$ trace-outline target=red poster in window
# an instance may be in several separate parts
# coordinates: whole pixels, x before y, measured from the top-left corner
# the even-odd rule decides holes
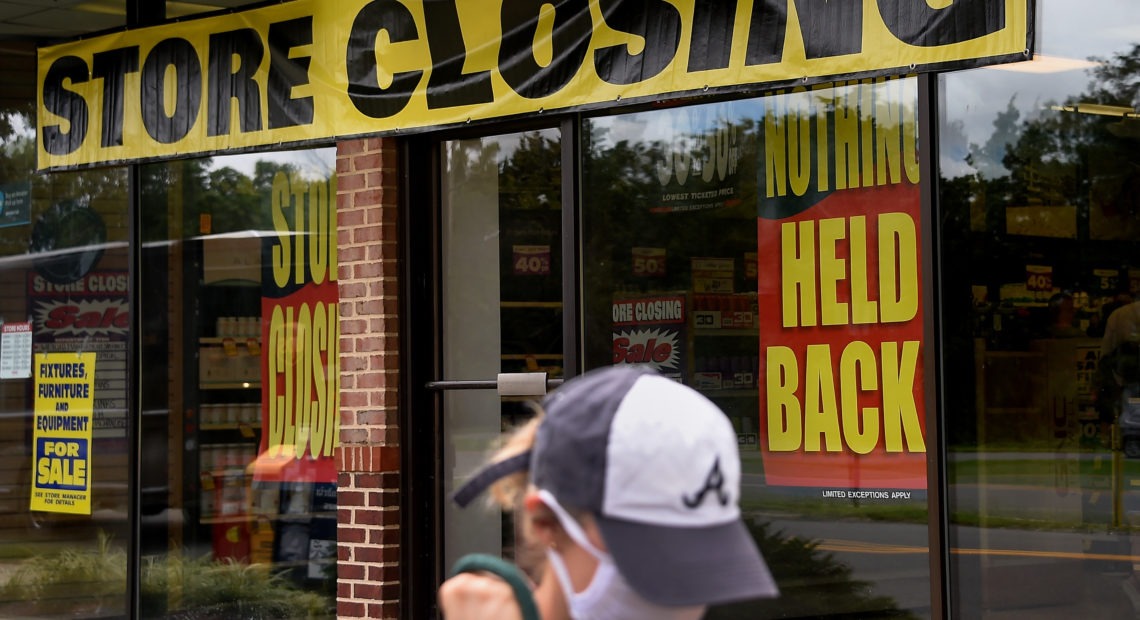
[[[339,444],[339,325],[335,222],[335,179],[319,179],[309,181],[278,172],[274,178],[273,209],[289,215],[274,219],[277,236],[263,238],[262,254],[261,315],[262,334],[261,359],[262,425],[258,456],[252,468],[256,482],[301,482],[334,483],[337,479],[334,451]]]
[[[923,392],[919,195],[917,186],[906,184],[836,192],[794,216],[781,219],[758,219],[759,295],[762,453],[767,484],[778,486],[800,486],[845,489],[926,489],[925,417]]]

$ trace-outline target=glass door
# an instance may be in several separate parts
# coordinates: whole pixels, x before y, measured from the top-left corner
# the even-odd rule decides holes
[[[445,499],[481,464],[502,432],[522,423],[531,415],[527,397],[502,397],[494,390],[498,373],[543,373],[554,383],[564,375],[563,314],[561,132],[556,128],[442,143],[441,219],[441,380],[431,384],[442,391],[443,559],[445,569],[466,553],[478,551],[513,557],[513,528],[499,511],[475,505],[461,510]],[[484,387],[489,389],[451,389],[461,387]]]

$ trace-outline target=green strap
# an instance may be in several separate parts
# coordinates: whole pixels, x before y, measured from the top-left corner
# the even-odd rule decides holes
[[[522,620],[541,620],[536,604],[526,578],[517,566],[498,557],[489,554],[473,553],[461,557],[455,564],[452,570],[451,575],[467,572],[477,572],[484,571],[492,574],[506,581],[511,587],[522,614]]]

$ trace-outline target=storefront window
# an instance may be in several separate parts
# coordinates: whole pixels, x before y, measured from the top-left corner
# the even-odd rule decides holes
[[[736,427],[744,470],[741,504],[744,516],[781,587],[781,598],[715,608],[708,617],[926,617],[931,614],[926,497],[926,425],[934,413],[924,411],[924,356],[921,270],[916,82],[913,78],[860,81],[780,92],[762,98],[592,119],[584,129],[582,264],[585,365],[646,364],[701,391],[721,407]]]
[[[1098,3],[1095,11],[1080,3],[1039,3],[1040,55],[1031,62],[941,76],[939,184],[944,269],[942,275],[945,357],[952,603],[960,612],[987,619],[1014,616],[1120,617],[1133,615],[1136,597],[1134,568],[1140,523],[1140,441],[1133,304],[1140,289],[1138,206],[1140,120],[1136,119],[1139,42],[1134,31],[1119,26],[1140,21],[1140,7],[1128,2]]]
[[[336,471],[332,451],[338,440],[339,383],[334,148],[188,160],[142,166],[140,171],[143,245],[142,440],[142,537],[141,606],[143,618],[202,613],[215,617],[334,618],[335,612],[336,554]]]
[[[126,609],[128,520],[127,365],[127,175],[122,167],[44,175],[35,173],[35,123],[32,100],[0,99],[0,316],[0,556],[0,617],[98,617],[120,614]],[[34,49],[13,49],[6,78],[7,93],[28,90],[12,81],[24,75],[28,88],[34,81]]]

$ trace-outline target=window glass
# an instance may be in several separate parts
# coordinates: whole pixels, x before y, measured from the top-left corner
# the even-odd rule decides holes
[[[1140,42],[1135,31],[1122,25],[1140,22],[1140,6],[1123,0],[1086,3],[1038,2],[1040,53],[1032,62],[940,75],[939,203],[944,264],[941,276],[944,323],[952,604],[971,617],[1054,616],[1120,617],[1134,614],[1136,529],[1140,524],[1140,427],[1134,306],[1140,287],[1138,196],[1140,185],[1140,121],[1136,107]]]
[[[142,540],[141,607],[144,617],[277,617],[331,618],[335,616],[336,548],[336,470],[332,451],[338,440],[339,381],[335,196],[335,149],[322,149],[186,160],[141,166],[143,326],[141,394],[142,402]]]
[[[442,143],[442,367],[444,380],[491,381],[489,389],[443,391],[444,497],[448,497],[481,465],[503,431],[519,426],[534,413],[524,397],[498,395],[493,385],[499,373],[544,373],[550,380],[563,377],[562,310],[562,268],[561,134],[556,128],[449,142]],[[528,569],[535,564],[515,547],[515,531],[498,510],[474,508],[462,509],[449,502],[444,505],[444,566],[449,569],[457,559],[470,552],[494,553],[517,559]]]
[[[5,96],[0,96],[0,361],[0,617],[86,617],[122,614],[125,610],[128,527],[127,356],[128,329],[127,264],[128,217],[125,169],[115,168],[44,175],[35,173],[34,47],[7,44],[1,73]]]
[[[701,391],[723,409],[737,430],[743,470],[741,505],[745,518],[781,587],[780,599],[742,603],[712,610],[709,618],[866,616],[925,617],[930,615],[926,475],[924,391],[919,231],[919,190],[915,80],[887,79],[799,89],[745,101],[710,104],[593,119],[586,122],[582,202],[584,354],[587,368],[613,364],[646,364]]]

